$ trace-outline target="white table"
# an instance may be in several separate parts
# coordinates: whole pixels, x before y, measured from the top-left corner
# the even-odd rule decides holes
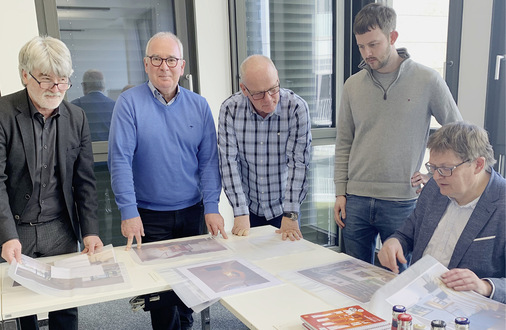
[[[128,252],[122,247],[114,247],[118,262],[123,262],[130,276],[131,288],[91,294],[87,295],[82,294],[71,297],[63,297],[43,296],[20,286],[12,287],[13,280],[7,275],[8,264],[3,263],[0,272],[2,278],[1,313],[2,320],[7,320],[23,316],[44,313],[51,311],[120,299],[150,293],[169,290],[171,286],[155,271],[161,265],[153,265],[145,266],[135,263]],[[246,325],[254,329],[303,329],[299,315],[347,305],[352,301],[344,296],[336,300],[336,305],[330,305],[317,297],[289,283],[277,286],[221,298],[221,303]],[[251,260],[251,262],[274,275],[278,275],[282,271],[293,270],[350,258],[304,240],[310,249],[303,253],[277,256],[260,260]],[[275,228],[270,226],[251,228],[249,237],[238,237],[230,234],[228,242],[236,244],[268,234],[272,234]],[[51,262],[69,255],[56,256],[38,259],[45,262]],[[200,261],[196,259],[196,263],[207,259],[203,256]]]
[[[166,282],[150,267],[142,266],[134,263],[122,246],[115,248],[117,260],[124,263],[128,271],[132,285],[131,288],[91,294],[92,295],[77,295],[70,297],[57,297],[41,295],[20,286],[12,287],[13,281],[7,274],[8,265],[2,264],[3,283],[2,292],[2,315],[4,320],[29,315],[44,313],[57,310],[125,298],[148,293],[166,290],[170,289]],[[44,262],[49,262],[69,256],[70,255],[61,255],[61,256],[43,258],[37,259]]]
[[[253,291],[231,296],[224,297],[219,301],[240,320],[251,329],[281,329],[285,330],[298,329],[304,329],[299,315],[358,304],[357,302],[343,295],[337,294],[335,302],[329,304],[316,296],[290,283],[285,284],[261,290]],[[292,271],[344,260],[351,257],[314,244],[308,241],[304,241],[311,249],[310,251],[271,258],[252,262],[256,265],[274,275],[287,271]]]

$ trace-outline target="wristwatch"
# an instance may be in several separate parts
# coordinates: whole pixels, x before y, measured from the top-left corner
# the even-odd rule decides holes
[[[283,215],[283,217],[286,217],[294,221],[297,221],[298,219],[298,213],[294,212],[284,212]]]

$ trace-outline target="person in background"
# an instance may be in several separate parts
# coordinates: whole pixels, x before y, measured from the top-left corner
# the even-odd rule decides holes
[[[299,240],[302,236],[299,223],[300,206],[306,196],[308,187],[307,176],[310,159],[311,137],[311,125],[307,103],[291,90],[281,88],[277,70],[272,61],[263,55],[252,55],[244,60],[240,67],[241,90],[224,101],[221,107],[219,117],[218,141],[220,160],[220,168],[224,190],[233,208],[234,222],[232,233],[240,236],[248,234],[250,227],[265,225],[272,225],[278,228],[277,232],[282,234],[282,239]]]
[[[97,218],[97,198],[93,168],[93,155],[87,119],[83,110],[63,100],[66,92],[71,86],[72,62],[70,52],[64,43],[52,37],[35,37],[22,47],[19,54],[19,73],[25,89],[0,98],[0,233],[1,257],[9,263],[21,261],[21,254],[34,258],[77,252],[78,242],[81,238],[84,244],[83,253],[92,253],[103,246],[99,236],[99,224]],[[78,329],[77,307],[64,310],[49,312],[49,329]],[[38,329],[37,316],[20,317],[21,329]]]
[[[204,223],[212,236],[221,233],[225,239],[224,221],[218,210],[218,204],[221,191],[221,180],[219,170],[215,127],[210,107],[204,98],[178,85],[179,79],[184,73],[185,63],[181,41],[171,32],[161,32],[154,35],[147,43],[144,64],[149,81],[121,93],[114,108],[111,125],[108,161],[111,177],[112,187],[121,216],[121,232],[127,239],[127,250],[131,247],[134,237],[139,249],[143,243],[204,234]],[[169,303],[151,310],[152,329],[190,329],[193,323],[192,310],[186,307],[172,290],[161,295],[161,300]]]
[[[344,241],[344,249],[347,254],[374,264],[376,240],[379,233],[382,242],[402,225],[415,207],[418,188],[428,179],[418,173],[423,160],[432,115],[441,125],[462,119],[446,83],[437,72],[413,61],[405,48],[395,49],[395,43],[398,36],[395,10],[383,5],[374,3],[366,6],[357,14],[354,23],[354,35],[363,60],[359,66],[362,70],[352,76],[345,82],[338,116],[335,152],[335,171],[334,176],[336,200],[334,210],[335,221],[342,230]]]
[[[84,109],[88,119],[91,133],[92,141],[107,141],[108,137],[112,113],[115,104],[114,100],[104,95],[105,87],[105,82],[103,73],[97,70],[92,69],[85,72],[82,79],[83,96],[70,102]]]
[[[425,255],[430,255],[451,270],[442,275],[442,280],[448,287],[459,291],[472,290],[506,304],[506,240],[506,194],[506,180],[492,168],[495,163],[494,154],[485,130],[472,124],[458,122],[444,126],[429,137],[430,160],[425,167],[433,176],[421,192],[415,209],[403,226],[392,235],[384,244],[378,255],[381,264],[397,273],[399,269],[396,261],[406,263],[405,254],[412,251],[412,261],[415,262]]]

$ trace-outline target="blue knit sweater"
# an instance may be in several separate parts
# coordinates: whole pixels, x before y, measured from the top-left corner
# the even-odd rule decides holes
[[[203,198],[206,213],[218,213],[218,203],[221,190],[221,182],[218,165],[216,132],[210,107],[204,98],[179,86],[180,92],[172,104],[164,105],[154,97],[147,83],[130,89],[120,95],[114,108],[110,130],[108,162],[113,190],[123,220],[139,216],[137,207],[160,211],[178,210],[194,205]]]

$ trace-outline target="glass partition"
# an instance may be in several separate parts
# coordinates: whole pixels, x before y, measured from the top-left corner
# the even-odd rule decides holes
[[[70,49],[73,61],[74,73],[72,77],[73,86],[67,93],[67,100],[76,101],[86,111],[90,121],[92,134],[107,141],[107,134],[94,134],[96,129],[105,129],[93,124],[100,121],[108,120],[97,114],[109,100],[116,100],[123,89],[143,83],[147,80],[143,64],[146,43],[153,34],[159,31],[175,31],[173,16],[174,9],[172,1],[103,0],[99,1],[79,0],[56,0],[60,38]],[[97,74],[92,78],[84,74],[90,70],[98,71],[104,79],[99,79]],[[90,94],[90,92],[100,92],[106,99],[97,94]]]
[[[147,76],[144,70],[143,59],[147,42],[152,35],[159,31],[168,31],[175,32],[175,1],[102,0],[56,0],[56,8],[60,38],[70,49],[73,61],[74,73],[71,79],[74,85],[67,93],[67,100],[83,108],[89,120],[93,143],[99,207],[98,216],[100,223],[100,235],[104,244],[123,245],[127,243],[121,232],[120,213],[116,205],[110,182],[110,175],[107,165],[107,141],[111,115],[115,100],[124,89],[146,82]]]
[[[247,55],[256,54],[262,54],[270,57],[277,67],[279,74],[281,87],[290,89],[305,99],[309,106],[311,119],[313,128],[334,126],[333,95],[333,20],[332,1],[328,0],[310,1],[293,1],[245,0],[245,6]]]

